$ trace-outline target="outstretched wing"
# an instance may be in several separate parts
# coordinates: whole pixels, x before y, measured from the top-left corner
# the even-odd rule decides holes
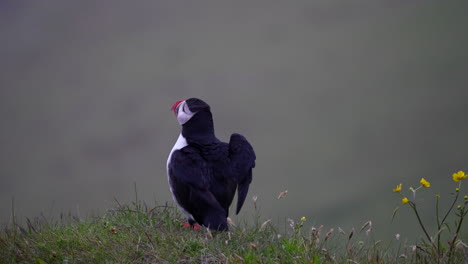
[[[246,198],[247,193],[252,179],[252,170],[255,166],[256,155],[252,147],[245,137],[239,134],[235,133],[231,135],[229,145],[229,153],[233,171],[237,177],[238,187],[238,199],[237,203],[236,214],[238,214],[242,207]]]
[[[193,217],[197,223],[217,230],[227,230],[226,213],[213,195],[209,190],[209,185],[210,171],[206,163],[194,149],[186,147],[176,151],[172,155],[171,160],[168,166],[169,172],[169,179],[173,195],[180,207]]]

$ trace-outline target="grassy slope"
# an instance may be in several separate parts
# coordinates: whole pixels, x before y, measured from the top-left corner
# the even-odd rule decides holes
[[[181,216],[176,208],[165,206],[161,206],[150,209],[140,203],[129,206],[119,206],[100,217],[81,220],[63,220],[58,223],[44,223],[37,220],[33,222],[29,221],[25,227],[13,226],[5,227],[0,233],[0,263],[177,263],[433,263],[435,259],[429,248],[421,245],[413,249],[407,245],[392,245],[379,241],[373,241],[369,225],[346,234],[340,230],[304,230],[300,220],[295,223],[290,220],[290,229],[285,233],[279,234],[274,226],[268,222],[236,227],[231,226],[231,231],[226,233],[213,233],[205,229],[193,230],[181,228]],[[467,262],[466,250],[462,247],[457,252],[455,263]],[[440,262],[445,263],[447,258]]]

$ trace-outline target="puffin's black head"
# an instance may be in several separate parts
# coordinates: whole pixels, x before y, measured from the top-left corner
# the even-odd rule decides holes
[[[177,117],[179,124],[183,125],[186,123],[194,116],[198,113],[205,112],[210,113],[210,106],[202,100],[197,98],[191,98],[184,101],[178,101],[173,105],[171,109]]]
[[[214,134],[214,127],[213,120],[209,105],[200,99],[195,98],[191,98],[184,101],[179,101],[174,104],[171,109],[177,117],[179,124],[182,125],[182,134],[189,144],[202,145],[211,143],[217,140]]]
[[[210,111],[210,107],[207,103],[200,99],[196,98],[190,98],[185,101],[189,108],[192,112],[206,111]]]

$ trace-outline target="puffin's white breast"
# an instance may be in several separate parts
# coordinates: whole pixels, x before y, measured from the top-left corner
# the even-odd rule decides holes
[[[189,213],[181,206],[180,205],[175,196],[170,182],[169,175],[169,165],[173,152],[182,148],[188,145],[187,141],[186,140],[181,133],[178,138],[176,142],[169,155],[166,166],[167,176],[171,193],[174,201],[175,201],[181,211],[185,214],[188,219],[190,219],[194,220],[193,216]]]
[[[174,151],[181,149],[189,144],[187,142],[185,138],[186,137],[183,137],[182,133],[181,133],[178,138],[170,153],[168,158],[166,167],[167,171],[167,175],[168,173],[168,166],[170,162],[171,157]]]

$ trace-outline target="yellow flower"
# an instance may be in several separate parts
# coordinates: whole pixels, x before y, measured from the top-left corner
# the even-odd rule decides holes
[[[397,185],[395,189],[393,189],[393,192],[400,192],[402,188],[402,184],[398,184],[400,185]]]
[[[303,222],[307,221],[306,220],[306,217],[304,215],[300,220]]]
[[[460,171],[458,172],[453,174],[453,176],[452,176],[454,181],[456,182],[460,182],[459,181],[464,179],[468,177],[468,175],[463,172],[464,171]]]
[[[405,196],[402,200],[402,204],[407,204],[409,201]]]
[[[423,178],[421,178],[420,183],[422,186],[428,188],[426,187],[430,187],[430,182],[429,182]]]

